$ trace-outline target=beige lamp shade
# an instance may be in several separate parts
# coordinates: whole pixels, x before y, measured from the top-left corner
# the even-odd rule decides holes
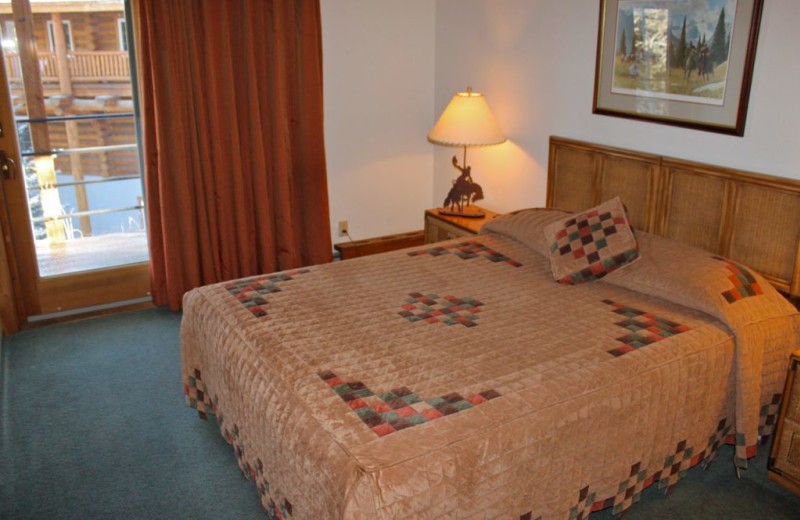
[[[429,134],[428,139],[431,143],[448,146],[485,146],[499,144],[505,142],[506,138],[496,121],[483,95],[469,90],[455,94]]]

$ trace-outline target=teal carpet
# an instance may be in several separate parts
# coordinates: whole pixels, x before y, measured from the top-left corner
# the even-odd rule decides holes
[[[184,405],[180,375],[179,340],[180,315],[161,309],[149,309],[32,330],[3,339],[0,379],[0,519],[265,519],[256,488],[240,474],[232,449],[225,443],[214,420],[200,421],[195,412]],[[726,446],[708,470],[692,469],[669,498],[652,486],[625,518],[634,520],[693,519],[800,520],[800,499],[766,479],[766,448],[752,463],[752,467],[737,481],[731,465],[732,449]],[[592,514],[591,520],[613,519],[608,511]]]

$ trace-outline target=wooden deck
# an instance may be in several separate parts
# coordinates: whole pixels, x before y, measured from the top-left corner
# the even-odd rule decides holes
[[[147,244],[146,231],[108,234],[81,238],[57,243],[50,243],[45,240],[36,242],[36,251],[38,260],[40,277],[48,277],[107,268],[136,263],[148,262],[149,258]]]

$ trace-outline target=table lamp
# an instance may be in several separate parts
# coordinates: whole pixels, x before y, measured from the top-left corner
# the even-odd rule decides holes
[[[476,208],[470,208],[473,202],[483,198],[483,191],[479,184],[472,182],[471,169],[466,163],[467,147],[496,145],[505,142],[506,138],[497,123],[483,95],[472,91],[468,86],[467,91],[455,94],[428,135],[428,141],[434,144],[464,148],[462,167],[454,154],[452,161],[453,165],[460,173],[443,204],[444,208],[439,210],[439,214],[477,218],[483,217],[484,213]]]

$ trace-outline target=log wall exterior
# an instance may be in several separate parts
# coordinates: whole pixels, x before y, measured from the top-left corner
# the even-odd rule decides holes
[[[133,113],[128,52],[121,47],[120,20],[124,19],[124,11],[60,12],[61,20],[70,24],[72,47],[67,49],[67,59],[72,96],[64,95],[58,76],[57,57],[50,45],[47,26],[54,18],[50,13],[33,13],[33,21],[47,116],[107,113]],[[48,123],[51,149],[117,145],[136,143],[134,122],[132,118],[83,121],[77,122],[79,142],[68,143],[66,123]],[[136,150],[117,151],[80,154],[81,176],[118,176],[137,175],[139,171]],[[5,63],[8,74],[15,114],[18,119],[28,117],[19,56],[13,51],[5,50]],[[0,29],[4,38],[10,37],[8,27],[14,21],[11,13],[0,13]],[[69,156],[61,155],[56,160],[56,166],[64,173],[71,173]]]

